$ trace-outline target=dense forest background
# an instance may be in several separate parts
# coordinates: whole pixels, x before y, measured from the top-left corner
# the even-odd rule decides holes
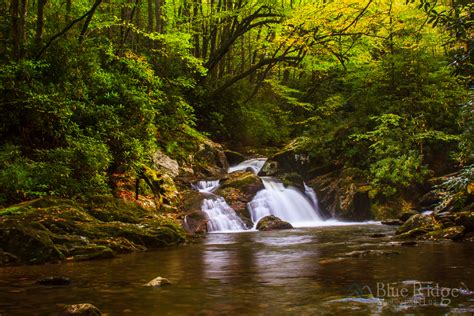
[[[355,170],[359,179],[370,183],[372,197],[385,199],[409,190],[429,178],[454,171],[472,163],[474,131],[471,87],[473,55],[472,2],[466,1],[344,0],[340,1],[270,0],[257,1],[235,0],[93,0],[3,0],[0,6],[0,206],[44,195],[71,196],[110,192],[112,175],[118,172],[136,174],[151,162],[151,154],[160,149],[179,161],[185,161],[197,140],[207,137],[234,147],[280,147],[291,142],[296,151],[304,151],[320,166],[334,165]]]

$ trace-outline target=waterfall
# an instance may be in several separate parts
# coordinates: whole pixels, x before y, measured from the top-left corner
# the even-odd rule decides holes
[[[192,187],[193,189],[203,193],[209,193],[215,190],[219,187],[219,180],[213,180],[209,181],[203,180],[204,181],[200,181],[196,184],[192,184]]]
[[[208,215],[209,220],[207,224],[209,232],[241,231],[246,229],[245,225],[235,212],[226,202],[223,197],[217,196],[215,198],[209,199],[205,199],[202,204],[202,211]]]
[[[263,167],[267,159],[268,158],[256,158],[244,161],[239,164],[228,169],[228,173],[230,173],[238,171],[244,171],[248,169],[250,169],[257,175]]]
[[[285,221],[289,222],[295,227],[302,227],[321,226],[325,224],[320,215],[316,194],[314,190],[305,184],[304,185],[305,190],[304,194],[294,187],[286,187],[277,179],[270,177],[261,177],[264,186],[247,205],[254,227],[262,217],[269,215],[274,215]],[[207,227],[209,232],[218,232],[241,231],[248,229],[242,220],[230,206],[226,202],[224,198],[213,193],[219,186],[219,180],[204,180],[192,185],[193,189],[203,193],[208,197],[203,200],[201,207],[208,217]],[[249,169],[257,175],[263,167],[267,159],[265,158],[254,158],[241,163],[228,169],[228,173],[239,171],[244,171]]]
[[[312,187],[307,186],[305,182],[303,182],[304,188],[304,192],[310,201],[318,216],[322,218],[316,193]]]
[[[251,214],[252,220],[255,224],[263,217],[269,215],[274,215],[285,221],[289,222],[295,227],[300,227],[319,226],[323,224],[323,220],[319,216],[317,211],[300,191],[292,187],[285,188],[283,184],[276,179],[269,177],[261,177],[265,188],[257,193],[253,200],[248,204],[248,208]]]
[[[204,180],[199,182],[196,184],[192,184],[192,188],[209,196],[209,198],[204,199],[201,206],[201,210],[206,214],[208,218],[207,227],[209,232],[241,231],[246,229],[246,226],[236,213],[226,202],[224,198],[213,193],[219,186],[219,180]]]

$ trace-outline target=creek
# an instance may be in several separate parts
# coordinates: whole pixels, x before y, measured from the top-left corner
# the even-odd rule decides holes
[[[424,242],[410,247],[391,240],[388,235],[393,233],[393,228],[381,225],[367,224],[344,226],[327,226],[268,232],[214,233],[195,244],[149,252],[131,254],[108,260],[9,268],[0,268],[0,315],[55,315],[62,304],[89,302],[111,315],[214,315],[218,314],[237,315],[320,315],[341,315],[348,314],[368,315],[433,314],[471,315],[474,311],[474,293],[468,290],[474,287],[474,243],[440,242],[436,243]],[[37,279],[51,275],[71,277],[72,284],[68,286],[42,286],[35,283]],[[150,288],[141,285],[158,276],[167,277],[173,284],[163,288]],[[436,293],[444,288],[445,299]],[[374,238],[375,234],[388,236]]]

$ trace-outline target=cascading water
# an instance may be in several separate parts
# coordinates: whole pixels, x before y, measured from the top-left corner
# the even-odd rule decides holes
[[[310,201],[318,216],[322,218],[321,213],[319,208],[319,204],[316,193],[312,187],[307,186],[305,182],[303,182],[304,188],[304,192],[306,196]]]
[[[204,199],[201,206],[202,211],[206,213],[208,217],[207,227],[209,232],[241,231],[246,229],[246,227],[242,220],[238,217],[234,210],[227,204],[224,198],[213,193],[219,186],[219,180],[213,180],[209,181],[200,181],[196,184],[191,185],[194,189],[209,196],[209,198]]]
[[[210,232],[242,231],[247,229],[245,225],[241,219],[237,215],[233,209],[227,204],[223,197],[217,196],[215,198],[205,199],[202,204],[202,211],[208,215],[209,220],[207,224],[209,233]]]
[[[256,224],[263,216],[274,215],[281,219],[290,223],[295,227],[299,227],[318,226],[323,224],[323,220],[319,216],[317,211],[305,197],[304,195],[295,188],[290,187],[286,188],[280,181],[270,177],[262,177],[262,179],[265,189],[258,192],[252,201],[248,204],[248,208],[251,214],[252,221]]]
[[[192,184],[192,188],[200,192],[204,193],[208,193],[213,191],[219,187],[219,180],[213,180],[209,181],[203,180],[204,181],[200,181],[196,184]]]
[[[255,159],[246,160],[235,166],[233,166],[228,169],[228,173],[230,173],[238,171],[244,171],[248,169],[250,169],[257,175],[263,167],[267,159],[265,158],[253,158]]]
[[[254,227],[262,217],[270,215],[276,216],[285,221],[289,222],[295,227],[301,227],[320,226],[324,224],[319,211],[317,198],[315,191],[304,183],[305,194],[302,194],[298,189],[291,187],[285,187],[279,180],[269,177],[261,177],[264,186],[263,190],[259,191],[253,199],[247,206],[249,210]],[[202,203],[202,211],[206,213],[209,219],[207,224],[209,232],[217,232],[240,231],[247,230],[246,226],[237,214],[226,202],[224,198],[213,193],[219,186],[219,180],[213,180],[211,181],[201,181],[194,185],[193,188],[209,196]],[[257,175],[263,167],[267,159],[265,158],[254,158],[241,163],[228,169],[228,173],[240,171],[250,170]]]

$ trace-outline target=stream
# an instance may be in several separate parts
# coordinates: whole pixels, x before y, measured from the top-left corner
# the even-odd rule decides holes
[[[403,246],[389,237],[394,228],[366,223],[366,225],[328,226],[269,232],[213,233],[194,244],[155,251],[131,254],[108,260],[36,266],[0,268],[0,315],[56,315],[62,304],[90,302],[109,315],[312,315],[395,315],[414,314],[437,315],[472,315],[474,311],[474,293],[468,290],[474,287],[474,267],[471,260],[474,256],[474,244],[449,242],[443,243],[422,242],[414,246]],[[36,279],[50,275],[71,277],[72,284],[68,286],[43,286],[35,284]],[[163,288],[150,288],[141,285],[158,276],[167,277],[173,284]]]

